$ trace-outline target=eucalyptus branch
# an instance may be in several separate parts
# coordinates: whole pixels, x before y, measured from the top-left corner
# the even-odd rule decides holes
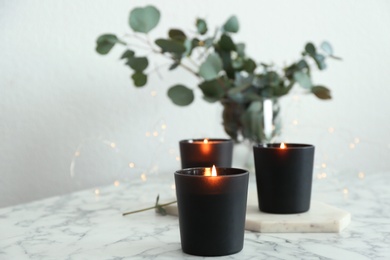
[[[158,204],[158,203],[154,206],[150,207],[137,210],[123,213],[122,216],[124,216],[132,214],[141,212],[153,209],[159,209],[159,208],[167,206],[172,204],[177,203],[177,201],[174,201],[170,202],[162,204]]]
[[[132,214],[149,210],[154,209],[156,209],[156,212],[162,215],[166,215],[167,214],[165,209],[163,207],[168,205],[176,203],[176,201],[174,201],[167,203],[163,204],[159,204],[159,195],[157,195],[156,199],[155,206],[142,209],[134,211],[123,213],[122,216],[126,216],[127,215]]]

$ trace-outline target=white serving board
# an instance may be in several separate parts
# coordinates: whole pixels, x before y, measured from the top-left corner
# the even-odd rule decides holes
[[[313,201],[311,203],[310,209],[308,212],[296,214],[273,214],[261,212],[258,210],[257,196],[254,192],[248,196],[248,203],[247,208],[245,230],[264,233],[336,233],[341,232],[344,228],[348,226],[351,220],[351,214],[348,212],[321,202]],[[173,204],[165,207],[166,211],[170,215],[178,216],[177,204]]]

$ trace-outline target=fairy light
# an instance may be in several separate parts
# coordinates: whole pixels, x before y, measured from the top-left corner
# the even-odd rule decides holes
[[[172,184],[171,187],[172,190],[175,190],[176,188],[175,184]]]
[[[80,156],[80,151],[76,151],[74,155],[76,157]]]
[[[161,127],[161,129],[165,130],[167,127],[167,125],[166,124],[162,124]]]
[[[153,134],[154,137],[157,137],[158,136],[158,132],[156,131],[154,131]]]
[[[321,166],[322,168],[326,168],[327,166],[327,164],[326,163],[322,163]]]
[[[298,125],[298,120],[294,119],[296,120],[293,120],[292,124],[293,122],[293,125],[297,126],[295,125]]]
[[[355,148],[355,144],[354,143],[350,143],[349,146],[350,149],[354,149]]]
[[[150,137],[151,133],[150,135],[150,132],[146,132],[145,135],[146,137]]]
[[[112,143],[110,144],[111,148],[115,148],[116,146],[116,144],[114,143]]]
[[[116,180],[114,183],[114,186],[117,187],[120,185],[120,182]]]
[[[325,172],[321,173],[321,177],[324,178],[328,177],[327,176],[327,174],[328,173]]]
[[[150,92],[151,96],[154,97],[157,95],[157,92],[154,90]]]
[[[180,156],[176,156],[175,160],[176,158],[176,161],[180,161]]]
[[[335,129],[333,127],[329,127],[328,130],[329,133],[332,134],[334,133]]]
[[[354,143],[356,144],[360,143],[360,139],[356,137],[355,139],[354,137]]]
[[[349,192],[348,188],[344,188],[342,192],[343,192],[344,196],[345,195],[349,194]]]
[[[365,173],[363,172],[359,172],[358,175],[359,180],[360,179],[364,179],[365,177]]]
[[[131,162],[130,161],[129,166],[130,168],[134,168],[135,167],[135,163]]]
[[[146,181],[147,179],[147,177],[145,173],[142,173],[141,176],[140,176],[142,181]]]
[[[100,194],[100,190],[99,189],[95,189],[95,192],[94,190],[95,195],[99,195]]]

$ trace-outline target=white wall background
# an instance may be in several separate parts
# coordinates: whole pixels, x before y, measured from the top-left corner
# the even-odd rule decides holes
[[[296,59],[307,40],[319,44],[325,39],[331,42],[337,54],[343,58],[343,62],[329,61],[327,71],[314,74],[315,81],[331,87],[334,99],[328,102],[319,101],[314,96],[290,95],[282,100],[284,133],[281,139],[293,142],[309,142],[317,145],[316,172],[327,172],[329,178],[342,179],[342,172],[357,173],[389,170],[390,138],[390,90],[390,1],[380,1],[312,1],[308,0],[284,1],[216,0],[207,2],[187,0],[152,1],[0,0],[0,207],[112,183],[116,180],[125,181],[156,175],[171,174],[178,167],[178,139],[209,136],[224,137],[221,125],[221,107],[216,104],[211,105],[202,101],[199,93],[197,101],[189,107],[181,108],[172,105],[165,95],[167,87],[180,81],[196,87],[196,80],[184,71],[163,74],[163,79],[154,73],[147,86],[141,89],[134,88],[129,77],[131,72],[117,60],[123,50],[116,46],[110,56],[101,56],[94,52],[96,36],[109,32],[122,35],[129,31],[127,24],[128,13],[134,6],[156,5],[162,13],[160,24],[151,34],[152,38],[164,35],[171,26],[191,30],[196,17],[206,18],[211,28],[224,23],[230,15],[237,14],[242,28],[235,39],[247,42],[247,52],[258,60],[282,64]],[[327,164],[326,168],[321,169],[322,162]],[[329,128],[334,128],[334,134],[329,133]],[[164,124],[168,127],[164,130],[160,126]],[[156,130],[159,136],[152,136]],[[135,163],[131,169],[128,163]]]

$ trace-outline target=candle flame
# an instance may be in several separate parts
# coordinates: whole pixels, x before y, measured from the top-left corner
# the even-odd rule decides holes
[[[209,142],[208,139],[204,139],[203,142],[203,143],[207,144]]]
[[[217,176],[217,173],[215,165],[214,164],[212,168],[205,168],[204,176]]]
[[[215,165],[213,165],[212,169],[211,176],[217,176],[217,173]]]
[[[282,149],[285,149],[286,147],[285,143],[282,142],[280,145],[281,150]]]

